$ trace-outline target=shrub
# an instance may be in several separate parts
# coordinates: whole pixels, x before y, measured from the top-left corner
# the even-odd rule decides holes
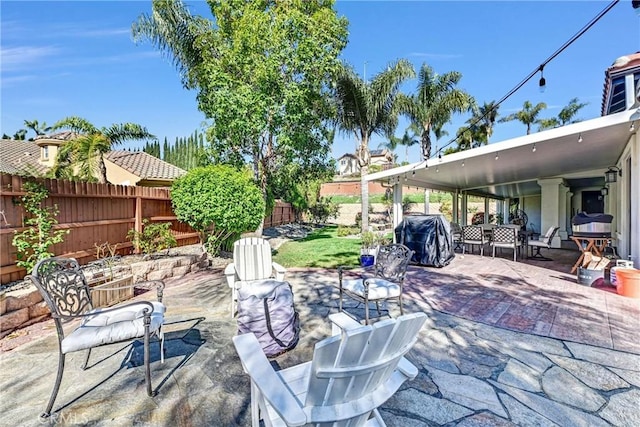
[[[339,210],[339,206],[327,198],[319,197],[315,204],[308,208],[308,212],[310,216],[311,221],[317,224],[326,223],[329,218],[336,218],[338,214]]]
[[[171,195],[173,207],[178,220],[186,223],[200,233],[200,240],[208,251],[213,254],[217,253],[226,240],[241,233],[255,230],[263,221],[265,214],[265,202],[261,191],[252,181],[250,171],[241,171],[227,165],[217,165],[193,169],[173,183]]]
[[[341,225],[339,225],[337,229],[336,233],[338,237],[344,237],[357,234],[359,233],[359,229],[352,227]]]
[[[146,218],[143,222],[143,231],[139,232],[134,229],[129,230],[127,236],[133,243],[136,250],[141,252],[144,254],[151,254],[176,246],[177,242],[170,229],[172,223],[156,223],[150,224]]]
[[[12,244],[16,249],[17,265],[26,269],[29,275],[38,261],[53,256],[49,249],[52,245],[60,243],[64,240],[63,236],[69,233],[69,230],[53,230],[54,226],[58,224],[56,217],[58,213],[56,205],[52,208],[44,206],[42,202],[48,197],[48,190],[40,184],[33,182],[25,182],[23,186],[25,193],[15,204],[22,205],[27,214],[24,223],[26,229],[21,232],[15,232]]]

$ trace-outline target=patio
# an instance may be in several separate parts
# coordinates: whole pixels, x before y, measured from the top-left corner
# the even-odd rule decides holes
[[[599,425],[640,426],[640,412],[636,406],[640,398],[640,300],[622,297],[608,291],[577,285],[575,276],[567,273],[578,255],[575,251],[553,250],[548,254],[554,261],[511,261],[509,253],[497,258],[458,254],[449,266],[440,269],[411,266],[406,281],[405,311],[424,311],[430,317],[418,344],[408,355],[421,372],[382,407],[382,415],[389,426],[458,425]],[[52,422],[62,425],[116,425],[219,426],[250,425],[250,387],[231,342],[236,322],[228,316],[229,291],[219,269],[195,273],[167,283],[164,300],[167,305],[167,358],[162,366],[157,344],[152,345],[152,380],[159,393],[153,399],[145,396],[141,346],[112,345],[93,351],[92,369],[81,371],[82,354],[70,354]],[[56,370],[57,342],[51,321],[43,325],[51,329],[46,336],[0,355],[1,425],[43,425],[38,417],[50,393]],[[331,333],[326,315],[337,311],[336,271],[316,269],[292,269],[286,275],[293,287],[302,327],[300,342],[297,348],[273,361],[282,368],[311,359],[313,345]],[[394,316],[398,307],[388,304]]]

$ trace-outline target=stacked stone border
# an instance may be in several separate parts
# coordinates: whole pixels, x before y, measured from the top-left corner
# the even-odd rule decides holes
[[[0,295],[0,338],[4,337],[21,328],[46,320],[50,317],[50,312],[40,293],[33,284],[29,283],[23,286],[8,290]],[[210,262],[205,252],[199,255],[191,254],[138,262],[130,263],[134,284],[149,280],[162,280],[181,277],[191,272],[195,272],[208,267]]]

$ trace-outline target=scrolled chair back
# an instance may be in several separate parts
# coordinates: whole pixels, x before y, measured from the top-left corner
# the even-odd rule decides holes
[[[380,246],[375,261],[375,275],[390,281],[399,282],[403,282],[407,267],[414,252],[403,244],[391,244],[389,245]]]
[[[88,285],[77,261],[71,258],[48,258],[38,262],[34,268],[30,278],[43,297],[55,319],[62,319],[66,316],[72,316],[84,313],[94,308]]]

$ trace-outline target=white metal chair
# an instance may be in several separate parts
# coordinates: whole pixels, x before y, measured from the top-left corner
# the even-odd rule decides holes
[[[348,296],[364,304],[365,312],[365,324],[369,324],[369,302],[375,302],[379,316],[380,312],[379,302],[391,299],[397,299],[401,315],[403,314],[402,295],[403,283],[407,267],[412,257],[414,251],[401,244],[393,244],[380,246],[373,266],[364,269],[362,276],[356,279],[343,279],[343,267],[338,267],[339,279],[339,310],[343,312],[343,297]]]
[[[467,244],[480,246],[480,255],[483,256],[483,251],[484,247],[487,243],[483,227],[478,225],[469,225],[462,227],[462,233],[463,255],[464,255]]]
[[[503,226],[498,226],[492,229],[492,236],[490,244],[492,248],[492,257],[495,257],[496,248],[506,248],[513,249],[513,261],[516,262],[516,255],[519,248],[518,229],[513,227]]]
[[[334,426],[385,426],[377,408],[390,398],[406,380],[415,378],[418,372],[417,368],[404,357],[416,342],[418,334],[426,319],[425,313],[415,313],[392,319],[387,319],[374,324],[361,326],[355,320],[338,334],[316,343],[312,361],[281,370],[276,372],[263,353],[254,334],[246,334],[233,337],[233,341],[245,371],[251,377],[251,400],[252,426],[259,427],[261,418],[266,426],[294,426],[311,425]]]
[[[240,239],[234,243],[233,254],[233,263],[227,265],[224,272],[228,285],[232,289],[231,304],[231,318],[235,315],[237,308],[237,290],[244,286],[251,286],[252,282],[258,283],[264,280],[270,279],[274,279],[278,281],[284,281],[286,269],[278,263],[272,261],[271,247],[268,241],[262,238],[251,237]]]
[[[551,226],[548,230],[545,235],[538,240],[531,240],[528,242],[528,246],[531,250],[532,255],[531,258],[547,261],[552,259],[545,257],[540,253],[540,249],[543,248],[550,249],[552,240],[559,229],[559,227],[555,227]],[[533,248],[537,249],[534,255],[533,253]]]
[[[162,326],[164,321],[165,306],[161,302],[164,283],[160,281],[151,281],[157,286],[158,302],[141,301],[118,305],[110,308],[94,308],[91,295],[92,289],[88,285],[83,273],[75,259],[59,258],[48,258],[38,262],[29,277],[41,294],[48,307],[55,322],[58,335],[59,351],[58,371],[53,390],[43,416],[49,416],[59,390],[64,370],[66,354],[77,351],[88,350],[82,369],[87,368],[92,348],[104,345],[140,338],[144,339],[144,363],[147,395],[153,396],[154,392],[151,387],[149,340],[152,335],[160,337],[161,357],[164,362],[164,356]],[[80,325],[70,333],[66,334],[63,325],[71,320],[81,320]],[[119,289],[100,287],[100,291]]]

